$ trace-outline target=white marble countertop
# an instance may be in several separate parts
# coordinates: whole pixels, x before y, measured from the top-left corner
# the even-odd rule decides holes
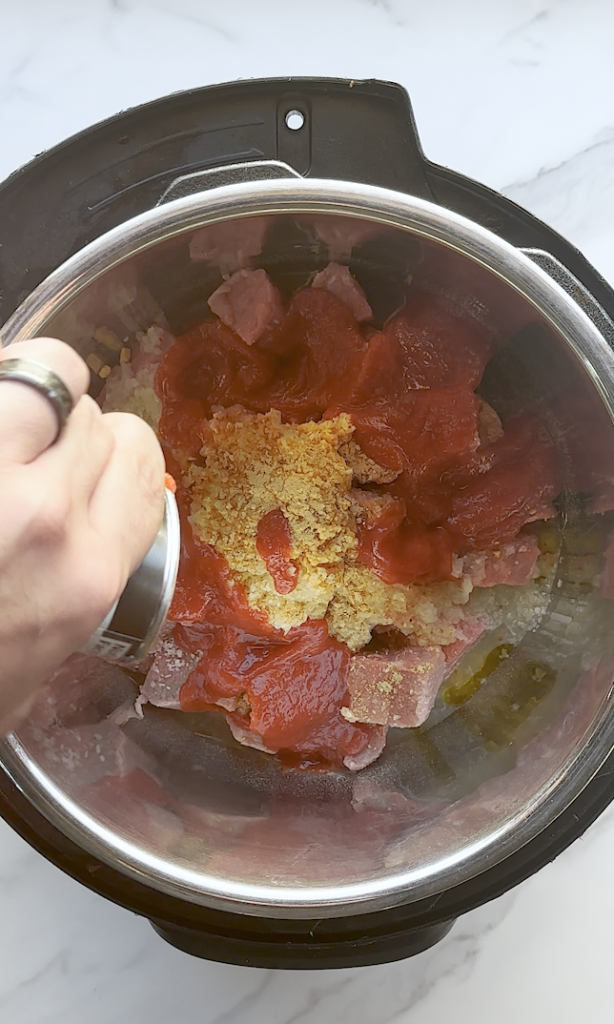
[[[605,0],[377,0],[317,0],[300,4],[269,0],[55,0],[7,0],[1,5],[0,116],[0,179],[45,148],[119,110],[180,89],[238,78],[307,74],[395,80],[409,89],[427,156],[506,192],[570,238],[610,281],[614,281],[614,7]],[[614,808],[550,867],[512,893],[462,919],[443,943],[411,961],[353,971],[290,973],[243,969],[194,960],[165,945],[144,922],[98,898],[45,862],[1,822],[0,831],[0,1019],[8,1024],[168,1024],[433,1024],[471,1024],[590,1020],[592,1024],[611,1022],[611,937],[606,924],[614,908]]]

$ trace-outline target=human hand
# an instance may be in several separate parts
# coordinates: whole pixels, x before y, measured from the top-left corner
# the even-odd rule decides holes
[[[149,550],[162,520],[164,500],[164,459],[154,432],[136,416],[122,413],[104,414],[88,394],[89,370],[79,355],[67,345],[54,339],[42,338],[11,345],[0,352],[0,361],[16,358],[32,359],[47,366],[62,379],[72,394],[74,409],[59,440],[53,445],[58,423],[51,403],[26,384],[0,380],[0,732],[13,727],[28,710],[36,690],[65,659],[88,639],[123,591],[128,578]]]

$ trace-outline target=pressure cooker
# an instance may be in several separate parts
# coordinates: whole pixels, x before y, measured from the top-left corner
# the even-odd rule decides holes
[[[90,358],[105,330],[135,334],[159,323],[176,335],[199,322],[225,271],[218,260],[194,260],[190,241],[204,226],[267,218],[266,242],[249,265],[263,268],[287,296],[334,256],[360,280],[380,324],[397,309],[410,279],[464,308],[502,340],[480,387],[486,399],[504,413],[536,408],[560,453],[565,488],[557,500],[555,570],[539,622],[520,633],[513,653],[468,700],[456,707],[437,707],[418,730],[395,730],[382,757],[363,771],[298,772],[285,769],[266,753],[238,746],[219,719],[148,707],[141,718],[129,712],[135,693],[135,673],[102,663],[99,678],[75,678],[71,698],[81,708],[72,725],[36,713],[0,746],[0,814],[27,842],[64,871],[99,894],[148,919],[163,938],[186,952],[221,962],[273,968],[328,968],[375,964],[414,955],[444,938],[459,916],[504,893],[540,869],[583,834],[614,797],[614,604],[603,587],[614,498],[614,292],[576,249],[532,215],[484,186],[427,160],[422,153],[407,93],[397,85],[376,81],[280,79],[220,85],[176,94],[117,115],[35,158],[0,186],[0,319],[3,345],[41,334],[59,336]],[[327,220],[338,229],[328,252],[314,226]],[[105,386],[91,357],[93,395]],[[526,680],[526,665],[544,667]]]

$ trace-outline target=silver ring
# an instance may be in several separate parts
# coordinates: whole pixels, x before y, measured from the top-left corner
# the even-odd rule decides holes
[[[24,384],[32,388],[45,397],[52,407],[57,418],[57,431],[52,444],[56,443],[63,431],[74,405],[71,393],[59,376],[50,368],[44,364],[37,361],[23,358],[14,358],[0,361],[0,380],[7,380]]]

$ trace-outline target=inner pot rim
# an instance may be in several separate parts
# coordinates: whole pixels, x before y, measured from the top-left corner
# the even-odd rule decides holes
[[[276,179],[221,187],[167,203],[116,227],[72,256],[37,287],[0,329],[0,340],[4,346],[44,332],[45,324],[90,284],[127,259],[173,237],[222,220],[269,214],[331,214],[366,219],[439,243],[481,265],[527,300],[552,326],[577,359],[595,387],[614,423],[614,355],[595,325],[566,292],[522,252],[478,224],[427,201],[393,191],[357,183],[310,179]],[[273,917],[336,917],[381,910],[425,898],[466,881],[510,856],[551,824],[590,782],[611,752],[614,734],[614,707],[606,705],[588,740],[509,822],[455,854],[438,860],[436,870],[404,870],[370,882],[318,887],[268,886],[227,881],[172,864],[123,839],[77,806],[38,767],[14,734],[0,743],[0,764],[36,808],[60,830],[91,853],[130,876],[174,897],[214,908],[261,916],[263,908]]]

